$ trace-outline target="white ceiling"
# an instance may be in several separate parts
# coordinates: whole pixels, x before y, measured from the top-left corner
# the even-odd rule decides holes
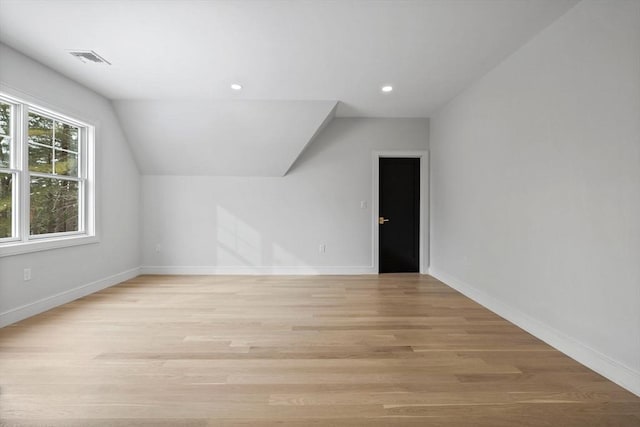
[[[425,117],[570,8],[577,0],[429,0],[425,1],[299,0],[283,1],[101,0],[0,0],[0,40],[112,99],[210,98],[217,99],[300,100],[340,100],[337,116]],[[82,63],[68,54],[67,49],[93,49],[112,63],[110,67]],[[379,92],[382,84],[392,84],[395,90],[386,96]],[[229,84],[239,81],[245,88],[239,93],[230,91]]]
[[[339,101],[335,116],[390,117],[427,117],[573,6],[578,0],[283,0],[241,1],[191,0],[0,0],[0,41],[112,99],[144,173],[188,173],[194,170],[185,159],[183,168],[176,167],[175,150],[152,152],[159,136],[153,129],[163,113],[168,118],[176,109],[166,104],[189,102],[202,106],[201,120],[208,120],[204,142],[196,127],[186,127],[179,121],[163,121],[165,131],[179,139],[185,151],[196,153],[205,146],[219,162],[198,172],[215,175],[282,175],[318,131],[310,123],[321,124],[333,115],[335,101]],[[265,147],[271,147],[273,156],[266,170],[258,161],[248,167],[237,163],[241,153],[260,152]],[[67,53],[71,49],[96,51],[113,65],[84,64]],[[247,120],[226,122],[215,117],[231,117],[244,110]],[[386,84],[394,85],[393,92],[384,95],[379,89]],[[230,83],[242,83],[243,91],[230,90]],[[198,164],[197,155],[188,159]]]

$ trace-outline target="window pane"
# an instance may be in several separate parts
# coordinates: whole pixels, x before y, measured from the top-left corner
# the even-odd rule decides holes
[[[0,102],[0,135],[10,135],[10,129],[11,125],[10,122],[11,106],[8,104]]]
[[[6,168],[10,168],[10,148],[11,114],[11,105],[4,103],[0,103],[0,167]]]
[[[10,147],[11,149],[10,142],[10,138],[6,136],[0,136],[0,168],[10,168]]]
[[[78,176],[77,161],[77,154],[70,153],[65,151],[57,150],[55,152],[56,159],[55,160],[55,173],[61,175],[74,176]]]
[[[0,238],[12,237],[12,174],[0,173]]]
[[[53,149],[51,148],[39,146],[37,145],[29,144],[29,170],[34,172],[49,173],[53,173]]]
[[[78,152],[78,128],[72,126],[61,122],[55,122],[55,144],[56,148],[60,148],[71,151]]]
[[[53,120],[34,113],[29,113],[29,142],[52,146],[53,140]]]
[[[33,235],[62,232],[78,231],[79,223],[79,210],[78,206],[79,196],[79,186],[77,182],[62,180],[53,178],[31,177],[31,212],[30,234]]]

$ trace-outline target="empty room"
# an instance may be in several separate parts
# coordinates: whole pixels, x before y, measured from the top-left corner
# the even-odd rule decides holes
[[[640,0],[0,0],[0,426],[72,427],[339,426],[640,426]]]

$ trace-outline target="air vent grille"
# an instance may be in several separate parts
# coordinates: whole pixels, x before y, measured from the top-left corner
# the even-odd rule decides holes
[[[97,63],[111,65],[111,63],[99,55],[95,52],[91,50],[76,50],[72,51],[69,51],[70,54],[85,63]]]

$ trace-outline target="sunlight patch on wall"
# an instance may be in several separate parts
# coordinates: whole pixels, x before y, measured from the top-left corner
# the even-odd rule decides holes
[[[262,243],[261,234],[254,228],[224,208],[217,206],[217,227],[218,265],[240,265],[259,266],[263,265],[263,260],[261,247]]]

